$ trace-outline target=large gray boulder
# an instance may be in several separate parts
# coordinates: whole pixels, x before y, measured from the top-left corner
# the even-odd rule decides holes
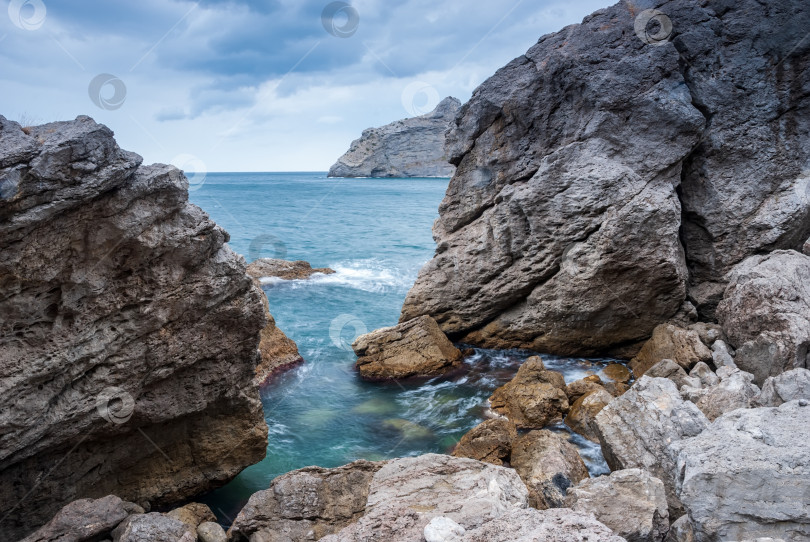
[[[4,537],[15,540],[46,522],[65,503],[81,498],[114,494],[128,501],[167,506],[219,486],[266,455],[267,431],[255,378],[260,331],[266,325],[261,294],[245,273],[244,259],[227,248],[228,234],[188,200],[188,181],[177,168],[163,165],[141,166],[141,156],[120,149],[108,128],[83,115],[72,121],[51,123],[26,130],[0,116],[0,337],[0,513]]]
[[[755,375],[755,382],[761,386],[767,378],[795,368],[810,368],[810,257],[794,251],[776,251],[769,254],[750,257],[734,268],[728,276],[729,284],[716,313],[731,343],[736,350],[735,362],[738,367]]]
[[[709,425],[707,418],[693,403],[683,400],[674,383],[669,379],[644,376],[627,392],[607,405],[596,417],[596,421],[604,456],[612,471],[639,467],[664,482],[666,490],[670,516],[674,519],[683,514],[683,508],[676,493],[676,466],[677,454],[672,445],[680,440],[698,435]]]
[[[19,542],[82,542],[96,540],[105,535],[109,535],[113,529],[133,512],[140,511],[137,506],[123,501],[113,494],[99,499],[79,499],[68,504],[58,511],[56,515],[45,525]]]
[[[601,353],[647,339],[655,327],[677,314],[688,294],[704,317],[711,318],[724,288],[724,273],[750,254],[777,249],[798,249],[810,233],[807,165],[810,154],[810,74],[804,69],[810,49],[804,39],[810,20],[805,0],[695,2],[691,0],[668,0],[648,4],[664,15],[654,17],[638,3],[622,2],[586,17],[582,22],[545,37],[478,87],[459,112],[448,136],[448,153],[456,168],[433,231],[437,244],[436,255],[421,271],[404,304],[401,320],[430,313],[453,340],[491,347],[521,347],[561,354]],[[663,30],[666,38],[653,43],[648,34]],[[644,32],[645,20],[659,30]]]
[[[391,460],[373,476],[364,515],[360,520],[337,533],[323,538],[325,542],[421,541],[425,527],[434,517],[445,516],[469,531],[511,510],[528,507],[528,491],[514,470],[469,459],[436,454],[426,454],[421,456]]]
[[[760,390],[753,382],[753,375],[735,368],[722,367],[716,372],[719,380],[716,384],[697,388],[688,385],[681,388],[681,395],[693,402],[706,416],[711,422],[724,413],[740,408],[749,408],[753,406],[756,398],[760,395]]]
[[[801,368],[787,371],[775,377],[769,377],[762,386],[761,393],[756,397],[754,401],[757,406],[770,406],[775,407],[792,400],[801,400],[810,401],[810,370]]]
[[[707,429],[696,437],[673,444],[679,452],[677,462],[677,488],[679,497],[687,512],[698,542],[753,539],[761,537],[779,538],[792,542],[810,540],[810,508],[808,502],[810,483],[810,406],[801,406],[800,401],[793,401],[776,408],[741,409],[721,416]]]
[[[453,120],[461,103],[456,98],[448,97],[441,101],[434,110],[426,114],[393,122],[384,126],[364,130],[360,138],[352,142],[349,150],[332,165],[328,173],[328,177],[450,177],[456,168],[451,164],[445,151],[445,133]]]
[[[566,499],[566,506],[576,511],[594,514],[597,520],[603,523],[629,542],[662,542],[669,529],[669,517],[664,484],[658,479],[641,469],[626,469],[612,472],[609,476],[602,476],[584,480],[569,490]]]
[[[383,463],[361,460],[336,468],[308,467],[287,473],[274,479],[268,489],[254,493],[235,519],[228,533],[231,541],[246,541],[254,537],[269,536],[273,534],[286,537],[293,542],[320,538],[336,532],[355,521],[364,513],[372,477],[382,467]]]
[[[590,514],[564,509],[537,510],[530,508],[523,510],[515,510],[508,512],[476,529],[467,532],[458,541],[451,539],[444,542],[597,542],[623,542],[625,539],[615,534],[606,526],[598,521]]]

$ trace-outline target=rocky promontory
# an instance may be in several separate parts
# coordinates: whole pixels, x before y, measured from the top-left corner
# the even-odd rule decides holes
[[[461,108],[447,136],[447,152],[456,168],[433,231],[437,244],[436,256],[422,270],[402,309],[401,322],[423,314],[432,315],[451,339],[484,347],[505,348],[520,347],[542,352],[585,355],[612,352],[630,357],[657,326],[673,318],[712,321],[729,279],[726,274],[746,257],[779,249],[801,250],[810,233],[810,197],[807,168],[810,152],[810,43],[805,39],[810,13],[802,0],[710,2],[673,0],[651,3],[652,11],[624,1],[588,16],[582,22],[541,38],[538,43],[482,84]]]
[[[100,498],[112,493],[143,508],[170,505],[226,483],[245,467],[265,457],[267,430],[256,384],[260,334],[267,327],[261,292],[246,274],[244,259],[227,248],[228,234],[188,200],[188,181],[176,167],[161,165],[141,166],[141,156],[119,149],[110,130],[87,117],[24,129],[0,116],[0,406],[0,529],[4,540],[14,540],[47,521],[62,505],[79,498]],[[118,522],[127,514],[114,514]]]
[[[448,97],[441,101],[432,112],[419,116],[397,121],[384,126],[364,130],[360,138],[352,142],[350,148],[329,170],[328,177],[450,177],[456,168],[449,163],[445,148],[445,135],[461,104],[456,98]]]

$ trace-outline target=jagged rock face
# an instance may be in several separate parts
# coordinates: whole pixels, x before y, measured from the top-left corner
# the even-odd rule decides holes
[[[810,155],[810,70],[805,70],[810,43],[790,51],[805,36],[810,16],[803,0],[698,2],[675,0],[657,6],[673,21],[673,39],[657,47],[643,42],[634,31],[634,22],[641,9],[626,1],[589,16],[581,23],[544,37],[523,56],[511,62],[480,86],[459,112],[448,136],[448,153],[457,167],[433,230],[438,246],[435,258],[423,268],[403,307],[402,320],[430,313],[452,339],[490,347],[522,347],[563,354],[591,354],[638,342],[677,313],[688,293],[706,318],[712,316],[724,272],[753,251],[800,247],[810,232],[810,200],[805,169]]]
[[[128,501],[165,505],[221,485],[265,455],[267,431],[254,379],[260,330],[265,324],[261,295],[246,275],[244,260],[224,245],[229,236],[187,199],[187,180],[173,166],[140,166],[141,157],[119,149],[110,130],[87,117],[35,127],[25,134],[19,125],[0,117],[0,358],[0,517],[9,514],[0,527],[12,539],[45,522],[61,505],[78,498],[115,494]]]
[[[362,137],[352,142],[351,147],[329,170],[328,177],[450,177],[456,169],[449,161],[445,151],[445,133],[461,104],[456,98],[448,97],[441,101],[433,111],[424,115],[397,121],[381,127],[363,130]]]

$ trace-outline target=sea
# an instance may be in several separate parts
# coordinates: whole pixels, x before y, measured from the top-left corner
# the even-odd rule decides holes
[[[337,273],[298,280],[265,279],[262,284],[277,324],[296,343],[305,362],[275,377],[260,391],[269,433],[266,459],[246,469],[229,484],[201,498],[227,527],[252,493],[268,488],[272,480],[285,472],[311,465],[334,467],[359,459],[376,460],[450,451],[464,433],[487,418],[487,397],[498,387],[511,379],[521,363],[534,352],[514,350],[500,351],[478,349],[465,357],[463,369],[452,376],[415,382],[371,383],[362,381],[354,369],[355,355],[349,345],[362,333],[397,323],[402,304],[421,267],[431,259],[436,247],[430,231],[450,179],[442,178],[327,178],[325,172],[297,173],[209,173],[203,178],[196,176],[190,187],[189,198],[230,234],[229,246],[250,261],[262,257],[309,261],[313,267],[331,267]],[[598,371],[613,360],[554,357],[541,354],[547,367],[563,372],[567,383]],[[573,433],[561,424],[550,429],[570,434],[570,440],[577,445],[592,476],[609,472],[598,446]]]

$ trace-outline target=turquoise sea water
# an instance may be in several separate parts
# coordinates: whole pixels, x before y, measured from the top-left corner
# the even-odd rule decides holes
[[[373,460],[449,450],[465,432],[484,419],[487,398],[495,388],[509,380],[529,352],[480,350],[465,359],[464,369],[454,376],[413,383],[376,384],[360,381],[353,368],[355,357],[349,345],[360,332],[396,324],[402,303],[421,266],[431,258],[435,247],[430,230],[449,180],[445,179],[327,179],[325,173],[208,174],[203,182],[193,185],[189,197],[231,234],[230,246],[251,261],[259,256],[307,260],[315,267],[331,267],[338,273],[319,276],[306,281],[265,280],[264,288],[278,326],[297,343],[306,363],[279,376],[261,391],[269,433],[267,458],[242,472],[234,481],[204,498],[226,526],[252,493],[267,488],[271,480],[280,474],[309,465],[333,467],[361,458]],[[543,356],[547,366],[562,371],[570,382],[600,368],[607,360],[566,359]],[[597,446],[573,435],[593,475],[607,470]]]

